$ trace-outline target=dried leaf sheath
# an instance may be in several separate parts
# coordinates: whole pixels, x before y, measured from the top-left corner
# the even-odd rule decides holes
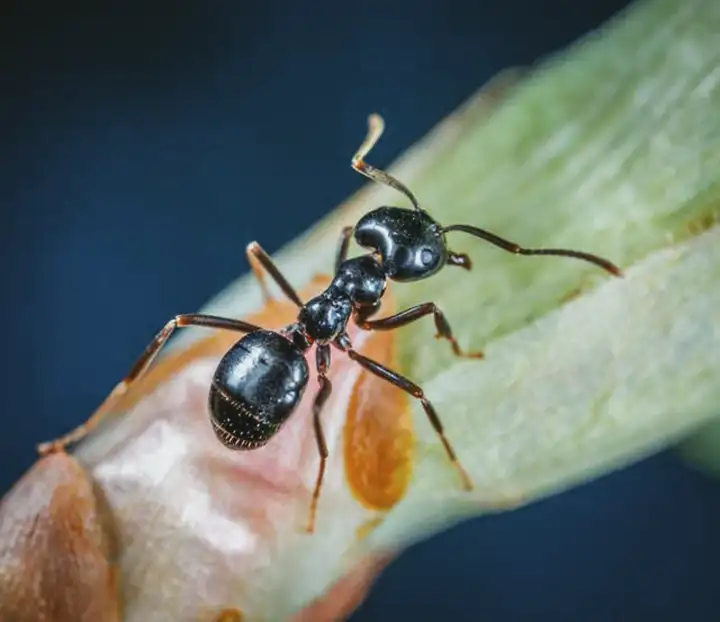
[[[3,499],[0,510],[0,619],[4,622],[120,622],[122,597],[112,524],[89,479],[82,468],[70,455],[60,454],[39,460]]]

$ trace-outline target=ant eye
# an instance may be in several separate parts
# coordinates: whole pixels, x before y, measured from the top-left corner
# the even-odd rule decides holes
[[[424,266],[428,266],[433,263],[435,259],[435,254],[430,248],[426,248],[421,251],[420,258],[421,261]]]

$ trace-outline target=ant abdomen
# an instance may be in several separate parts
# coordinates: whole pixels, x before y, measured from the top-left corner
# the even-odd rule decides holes
[[[445,265],[448,255],[445,237],[439,224],[422,210],[393,207],[381,207],[370,212],[361,218],[354,229],[355,240],[362,247],[376,250],[380,254],[384,270],[389,279],[400,282],[410,282],[426,278],[436,273]]]
[[[209,395],[209,403],[212,426],[219,440],[228,447],[234,449],[254,449],[265,445],[277,432],[293,412],[300,401],[308,382],[309,368],[303,351],[280,334],[266,330],[258,330],[243,337],[223,356],[212,379]]]

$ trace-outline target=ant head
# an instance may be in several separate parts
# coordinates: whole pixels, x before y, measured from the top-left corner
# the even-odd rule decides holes
[[[380,255],[384,270],[389,279],[401,282],[415,281],[434,275],[446,264],[460,267],[467,270],[471,269],[471,261],[466,254],[453,252],[448,249],[445,238],[445,232],[460,231],[484,240],[509,252],[521,255],[550,255],[570,257],[593,263],[616,276],[622,276],[622,271],[610,261],[588,253],[566,249],[529,249],[477,227],[459,224],[442,227],[424,210],[408,187],[391,175],[365,162],[364,158],[378,141],[384,130],[384,122],[378,114],[372,114],[368,120],[368,134],[351,161],[353,169],[376,182],[392,188],[406,196],[413,205],[413,209],[382,207],[368,213],[357,223],[355,230],[355,240],[360,246],[374,250]]]
[[[378,252],[383,266],[388,277],[397,282],[408,282],[420,280],[436,274],[448,261],[449,253],[442,227],[423,210],[392,207],[381,207],[368,213],[360,219],[355,228],[354,235],[356,242],[361,246]]]

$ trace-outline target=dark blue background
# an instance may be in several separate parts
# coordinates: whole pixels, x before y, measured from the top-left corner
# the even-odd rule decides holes
[[[273,252],[330,210],[363,183],[347,166],[370,110],[386,114],[391,132],[378,149],[378,162],[389,162],[503,67],[529,64],[600,24],[623,6],[622,1],[514,0],[462,3],[421,0],[372,3],[212,2],[103,3],[102,8],[67,1],[43,4],[29,1],[4,3],[0,13],[0,176],[3,352],[0,485],[3,491],[33,461],[34,442],[59,434],[88,414],[123,374],[161,322],[176,313],[196,309],[247,267],[243,247],[253,238]],[[411,550],[388,570],[356,620],[437,619],[509,621],[513,620],[718,620],[716,563],[720,547],[718,486],[665,455],[590,485],[515,513],[472,521]]]

